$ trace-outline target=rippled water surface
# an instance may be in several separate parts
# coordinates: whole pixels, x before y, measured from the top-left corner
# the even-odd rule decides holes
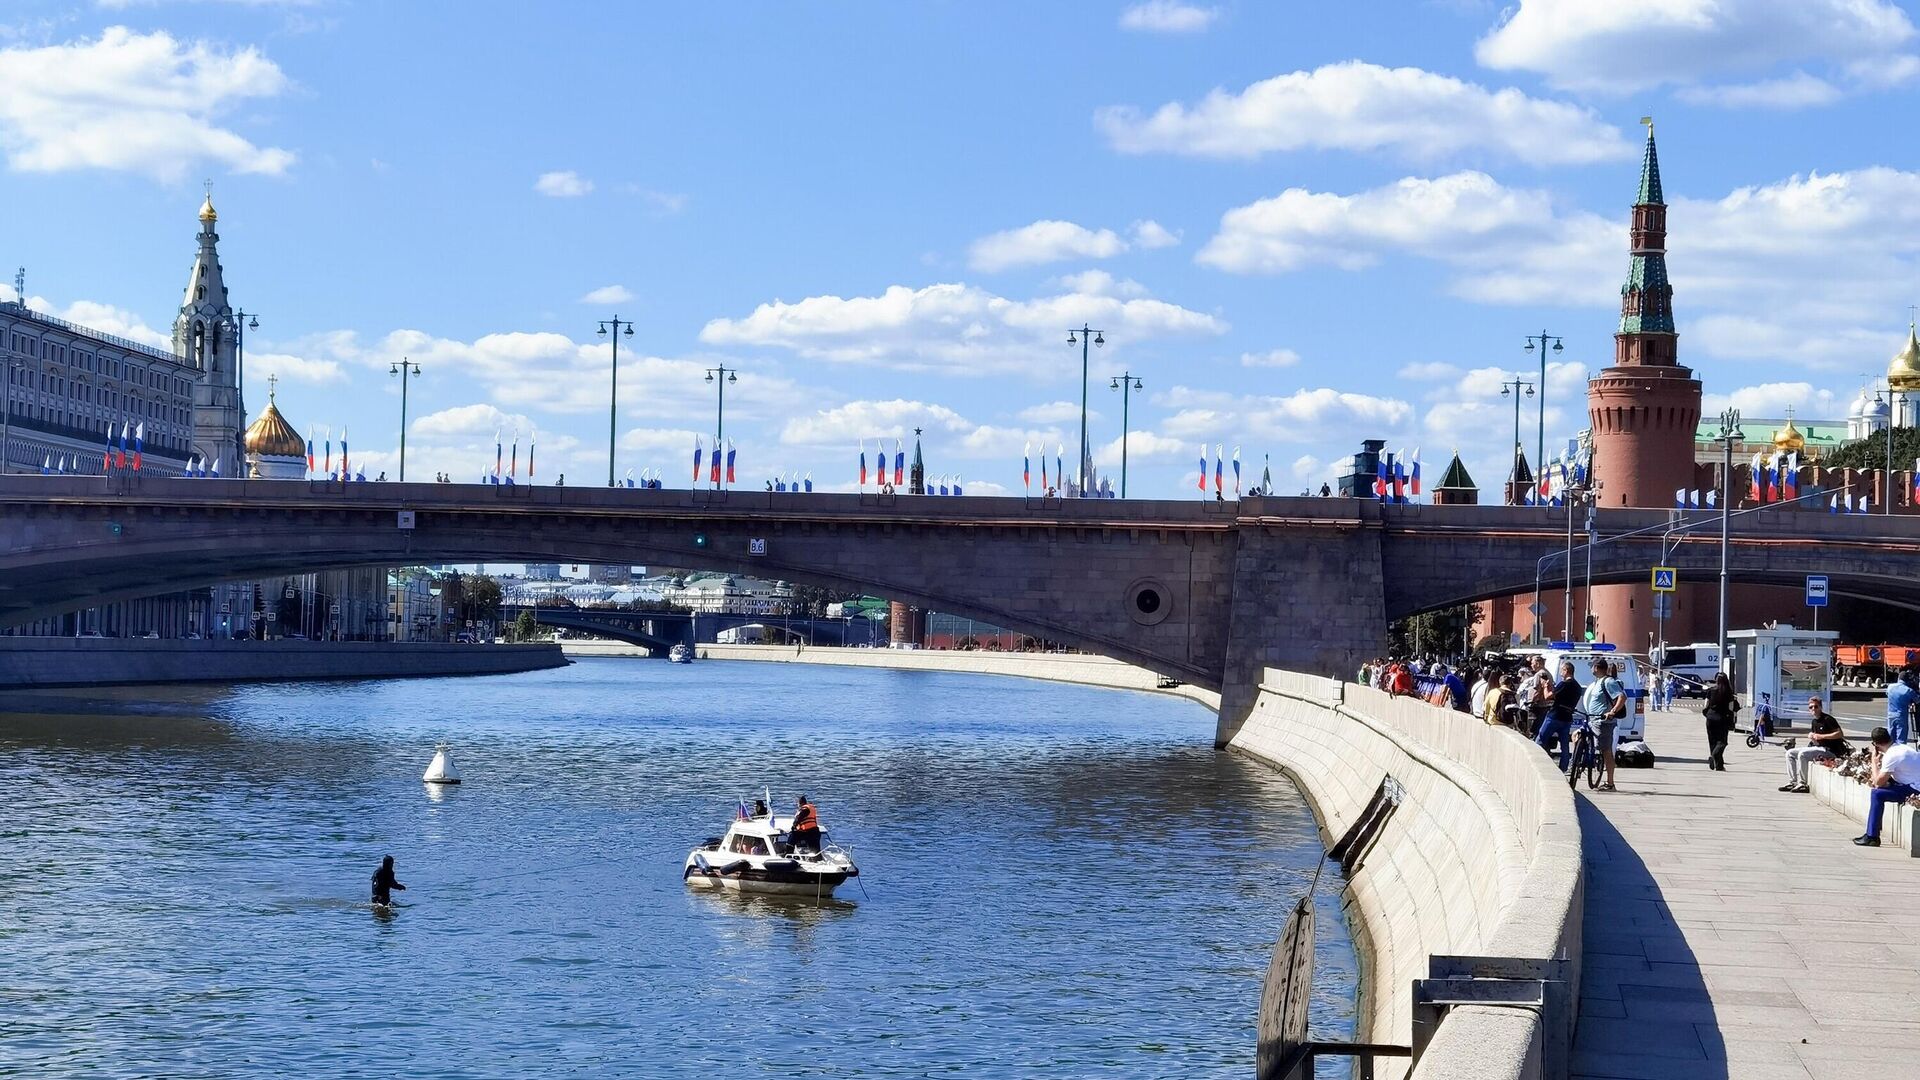
[[[13,695],[0,710],[0,1074],[43,1076],[336,1075],[381,1072],[412,1076],[1252,1076],[1254,1006],[1273,938],[1320,850],[1305,803],[1279,774],[1209,747],[1212,715],[1176,698],[988,677],[773,665],[590,660],[564,670],[509,677]],[[722,830],[735,802],[769,785],[782,806],[805,790],[866,875],[824,906],[687,892],[679,868],[691,843]],[[1355,970],[1328,881],[1321,890],[1317,1031],[1348,1031]],[[439,794],[418,779],[437,739],[453,740],[467,784]],[[368,876],[388,852],[409,889],[391,916],[367,906]]]

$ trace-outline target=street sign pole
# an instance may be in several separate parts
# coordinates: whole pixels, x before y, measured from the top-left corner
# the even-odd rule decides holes
[[[1828,575],[1807,575],[1805,582],[1805,603],[1813,612],[1813,629],[1818,631],[1818,618],[1820,609],[1828,604],[1830,593],[1830,583]]]

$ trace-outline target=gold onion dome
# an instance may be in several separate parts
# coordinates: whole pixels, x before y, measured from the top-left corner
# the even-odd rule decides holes
[[[271,394],[269,403],[264,412],[245,431],[244,444],[246,453],[263,457],[284,457],[305,459],[306,443],[279,412]]]
[[[1784,428],[1776,431],[1773,442],[1776,449],[1789,452],[1797,452],[1803,449],[1805,445],[1805,437],[1796,427],[1790,416]]]
[[[209,222],[217,220],[217,213],[211,201],[210,192],[206,197],[197,217],[204,222]]]
[[[1908,343],[1891,361],[1887,377],[1890,390],[1894,392],[1905,392],[1920,391],[1920,336],[1916,336],[1915,327],[1910,323]]]

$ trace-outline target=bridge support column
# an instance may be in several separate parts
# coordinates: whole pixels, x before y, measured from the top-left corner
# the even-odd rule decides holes
[[[1357,529],[1309,529],[1254,526],[1240,530],[1230,615],[1229,634],[1215,742],[1224,748],[1250,714],[1265,668],[1274,667],[1318,675],[1351,679],[1361,663],[1384,650],[1388,631],[1382,546],[1377,531]]]

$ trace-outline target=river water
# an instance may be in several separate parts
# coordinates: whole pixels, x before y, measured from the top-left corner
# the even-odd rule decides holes
[[[418,1076],[1251,1077],[1255,1006],[1272,942],[1320,853],[1307,807],[1287,780],[1257,763],[1210,749],[1211,714],[1178,698],[993,677],[720,662],[687,665],[603,658],[556,671],[491,678],[32,693],[0,702],[0,1075],[49,1076],[413,1075]],[[819,907],[689,892],[679,878],[686,852],[765,786],[784,809],[804,790],[864,875]],[[1350,1031],[1356,967],[1330,880],[1322,883],[1315,1030],[1333,1038]],[[435,741],[452,740],[466,784],[438,793],[418,781]],[[407,889],[390,915],[367,905],[368,877],[389,852]]]

